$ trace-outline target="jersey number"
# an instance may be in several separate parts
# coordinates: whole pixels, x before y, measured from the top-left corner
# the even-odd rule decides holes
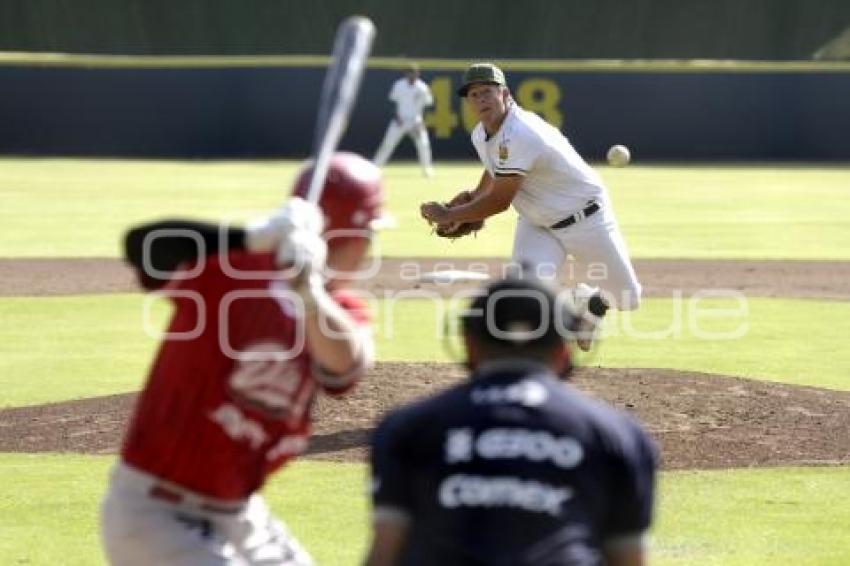
[[[241,401],[255,408],[271,414],[277,418],[288,420],[299,420],[306,410],[313,393],[312,380],[304,378],[299,364],[291,360],[274,359],[274,352],[281,352],[281,346],[269,342],[253,346],[243,353],[243,359],[238,362],[229,380],[229,386],[233,395]]]

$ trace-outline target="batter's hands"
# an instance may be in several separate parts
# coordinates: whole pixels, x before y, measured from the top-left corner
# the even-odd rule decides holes
[[[301,298],[306,309],[311,310],[320,296],[326,294],[323,274],[327,257],[327,244],[322,236],[323,218],[320,209],[313,204],[296,197],[292,199],[281,211],[278,220],[282,236],[276,251],[276,263],[290,272],[290,286]]]
[[[246,246],[251,251],[272,251],[295,230],[305,230],[316,233],[321,234],[324,224],[324,218],[322,212],[315,204],[308,202],[300,197],[293,197],[271,216],[251,222],[246,227]]]
[[[295,229],[279,245],[276,256],[277,262],[291,276],[289,280],[291,288],[302,299],[305,309],[310,310],[315,306],[320,297],[326,294],[324,272],[327,254],[327,244],[320,234],[304,229]]]
[[[327,255],[327,244],[320,234],[308,229],[297,228],[289,232],[280,243],[277,249],[276,259],[279,266],[284,267],[293,266],[298,273],[321,273],[324,268]]]
[[[299,197],[293,197],[272,219],[271,225],[275,228],[279,236],[276,259],[279,266],[294,266],[298,271],[306,274],[315,273],[320,273],[324,267],[327,254],[327,245],[321,234],[323,229],[324,222],[321,210],[314,204],[306,201]]]

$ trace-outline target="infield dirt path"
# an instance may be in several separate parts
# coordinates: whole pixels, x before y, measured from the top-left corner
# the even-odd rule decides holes
[[[687,296],[698,290],[719,289],[740,291],[749,296],[814,298],[841,300],[850,300],[850,262],[806,261],[639,260],[634,262],[646,296],[665,297],[679,291]],[[0,259],[0,296],[31,296],[129,292],[138,290],[131,269],[117,259],[91,258],[65,259]],[[496,276],[502,274],[503,262],[497,259],[459,259],[417,258],[408,260],[384,259],[375,273],[361,286],[373,293],[421,288],[431,289],[446,294],[465,287],[476,287],[479,283],[455,284],[419,283],[414,275],[438,269],[474,270]]]

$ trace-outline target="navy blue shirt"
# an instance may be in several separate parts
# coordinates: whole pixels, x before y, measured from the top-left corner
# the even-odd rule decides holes
[[[603,545],[642,535],[650,527],[657,457],[656,447],[636,422],[627,415],[585,396],[539,365],[521,362],[500,363],[485,367],[469,381],[436,396],[390,413],[379,425],[372,440],[373,501],[376,515],[391,514],[409,522],[408,538],[401,563],[407,565],[600,565]]]

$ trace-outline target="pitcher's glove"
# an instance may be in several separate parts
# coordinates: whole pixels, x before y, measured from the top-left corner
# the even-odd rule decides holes
[[[475,234],[484,227],[484,220],[480,220],[469,222],[453,222],[435,223],[434,232],[437,236],[453,240],[459,238],[467,236],[471,234]],[[464,190],[460,192],[448,202],[444,203],[444,206],[449,209],[453,207],[465,204],[473,200],[473,192]]]

